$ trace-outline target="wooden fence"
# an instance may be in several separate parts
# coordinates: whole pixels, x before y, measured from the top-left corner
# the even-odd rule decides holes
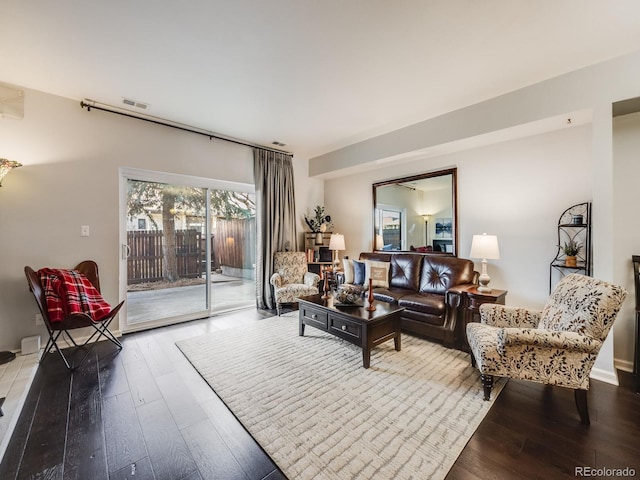
[[[156,231],[145,230],[141,231],[127,231],[127,243],[129,247],[129,256],[127,262],[128,284],[159,281],[163,279],[164,258],[163,251],[163,231]],[[196,278],[202,275],[202,256],[200,248],[201,242],[201,233],[195,230],[177,230],[176,235],[176,250],[178,274],[180,278]]]
[[[216,266],[222,265],[240,269],[251,269],[255,263],[255,218],[249,218],[245,219],[217,219],[214,235],[213,249]]]
[[[252,269],[255,262],[255,218],[247,219],[218,219],[211,243],[211,261],[213,271],[223,265],[239,269]],[[164,262],[163,247],[164,239],[162,231],[142,230],[140,231],[127,231],[127,243],[129,247],[129,255],[127,263],[128,284],[159,281],[163,279],[163,267]],[[177,230],[176,235],[176,251],[179,278],[199,278],[205,273],[206,237],[196,230]]]

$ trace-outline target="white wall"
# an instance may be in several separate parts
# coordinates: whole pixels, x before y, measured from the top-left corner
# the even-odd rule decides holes
[[[628,280],[629,261],[623,247],[626,226],[622,219],[636,216],[635,204],[622,202],[617,193],[616,178],[627,175],[624,169],[618,174],[618,163],[613,153],[612,103],[640,97],[640,50],[636,52],[565,74],[389,133],[365,140],[311,159],[309,172],[313,175],[334,178],[341,173],[359,171],[381,164],[392,165],[394,161],[404,161],[422,152],[432,152],[444,148],[467,146],[473,142],[502,139],[509,135],[544,128],[548,131],[561,129],[568,118],[579,118],[584,122],[591,122],[591,143],[588,149],[591,193],[593,205],[593,275],[604,280],[625,284]],[[600,379],[616,383],[613,337],[625,339],[634,335],[625,319],[614,324],[614,335],[610,335],[600,351],[594,370]],[[551,189],[545,186],[531,202],[538,202],[546,194],[564,198],[566,190]],[[490,181],[503,172],[486,169],[474,180],[478,182]],[[628,347],[618,348],[620,365],[630,360]],[[479,197],[476,202],[485,202],[485,209],[492,209],[494,205]],[[533,222],[539,219],[534,211],[534,217],[521,220]],[[509,294],[510,301],[514,303],[519,296]],[[625,309],[634,301],[628,298]],[[402,167],[398,164],[397,173],[402,173]],[[425,162],[425,168],[431,168],[431,163]],[[465,245],[461,242],[461,254]]]
[[[308,160],[303,160],[296,158],[294,164],[294,175],[296,206],[296,214],[298,222],[297,226],[298,232],[298,244],[297,249],[301,251],[304,250],[304,235],[309,229],[304,220],[304,215],[312,216],[316,205],[324,205],[324,181],[319,179],[310,178],[308,168]]]
[[[20,339],[26,336],[46,333],[43,327],[35,327],[36,304],[28,290],[23,271],[25,264],[38,269],[45,266],[68,268],[85,259],[95,259],[100,266],[101,284],[105,298],[112,303],[118,302],[119,244],[119,211],[118,172],[120,167],[129,167],[253,184],[253,156],[250,148],[94,110],[89,112],[80,108],[79,102],[26,89],[24,120],[0,118],[0,156],[20,161],[24,166],[13,171],[6,177],[0,190],[0,350],[19,348]],[[316,202],[323,194],[320,181],[307,179],[307,159],[294,159],[296,190],[302,193],[297,200],[297,209],[308,209],[307,202]],[[90,225],[91,237],[80,237],[80,225]]]
[[[378,181],[456,166],[458,170],[459,257],[468,258],[473,234],[483,233],[496,234],[499,240],[501,260],[489,261],[489,272],[492,286],[508,290],[507,304],[537,308],[542,307],[548,298],[549,278],[549,264],[556,252],[558,218],[565,209],[574,204],[591,200],[591,130],[589,125],[585,125],[442,156],[417,160],[411,163],[384,168],[326,181],[325,188],[328,209],[334,217],[337,229],[345,234],[346,254],[356,259],[360,252],[371,249],[372,219],[372,203],[371,184]],[[476,269],[480,270],[480,264],[476,261]]]
[[[631,255],[640,255],[640,223],[638,222],[640,206],[640,163],[639,159],[640,145],[640,112],[615,118],[613,123],[614,181],[615,204],[626,206],[626,208],[615,209],[612,215],[614,222],[614,235],[616,239],[616,249],[615,276],[620,279],[620,284],[627,288],[629,296],[616,320],[614,335],[615,357],[623,368],[631,371],[634,348],[635,320],[635,292],[631,259]]]
[[[363,251],[371,250],[372,218],[372,201],[371,184],[379,181],[453,167],[458,167],[459,256],[468,258],[472,235],[485,232],[498,235],[501,259],[489,261],[490,286],[508,290],[506,304],[540,309],[548,299],[549,279],[549,264],[556,254],[558,218],[565,209],[575,204],[593,200],[599,180],[593,170],[592,125],[587,124],[445,155],[420,159],[408,163],[392,165],[325,181],[325,189],[328,209],[334,217],[337,230],[345,234],[346,254],[355,259]],[[604,215],[614,223],[615,248],[601,240],[594,247],[594,264],[600,254],[615,250],[613,279],[629,290],[629,296],[614,324],[612,348],[616,366],[628,370],[632,368],[634,328],[634,287],[630,259],[632,254],[640,254],[640,224],[636,223],[640,194],[637,184],[640,177],[640,163],[637,159],[640,148],[640,113],[615,118],[614,129],[614,211]],[[593,216],[596,224],[604,219]],[[476,260],[476,269],[480,271],[481,265]],[[602,379],[613,380],[606,375]]]

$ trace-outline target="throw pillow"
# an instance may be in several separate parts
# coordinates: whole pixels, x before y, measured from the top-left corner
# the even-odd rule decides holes
[[[347,258],[343,258],[342,263],[343,261],[343,269],[345,278],[344,282],[349,284],[353,284],[354,282],[354,268],[351,260]]]
[[[389,287],[389,283],[388,279],[390,264],[389,262],[374,261],[370,260],[365,260],[365,272],[366,270],[364,284],[368,286],[370,277],[372,280],[372,286],[387,288]]]
[[[353,284],[358,285],[363,285],[365,278],[365,263],[359,261],[353,260],[353,265],[354,275]]]

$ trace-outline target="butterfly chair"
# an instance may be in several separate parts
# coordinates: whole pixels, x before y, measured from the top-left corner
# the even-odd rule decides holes
[[[110,341],[121,351],[122,345],[109,329],[109,325],[116,316],[124,303],[123,301],[109,311],[107,315],[95,322],[88,313],[76,313],[68,315],[60,321],[51,321],[45,297],[45,292],[38,273],[29,266],[25,266],[24,270],[30,289],[34,296],[49,334],[49,339],[45,348],[43,356],[40,361],[44,360],[52,348],[56,350],[69,370],[74,370],[82,364],[96,344],[103,336]],[[64,333],[74,346],[83,348],[87,345],[97,336],[96,340],[86,350],[83,357],[78,363],[71,365],[58,344],[58,338]],[[88,260],[80,263],[73,269],[84,275],[99,293],[100,286],[97,263]],[[94,330],[90,337],[80,345],[75,341],[69,332],[71,330],[90,327]]]
[[[590,373],[600,349],[627,294],[625,288],[579,274],[569,274],[558,283],[544,309],[540,311],[489,304],[480,306],[481,323],[468,323],[467,336],[471,351],[472,361],[480,370],[485,400],[489,400],[494,376],[520,379],[570,388],[574,390],[575,401],[582,424],[590,424],[586,395],[590,382]]]

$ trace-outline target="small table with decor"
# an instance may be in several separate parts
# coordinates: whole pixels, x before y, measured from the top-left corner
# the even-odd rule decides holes
[[[363,362],[363,368],[369,368],[372,348],[393,338],[396,352],[401,350],[401,314],[404,309],[382,301],[375,301],[376,311],[369,311],[363,306],[340,306],[334,303],[333,295],[324,300],[320,295],[298,297],[299,307],[299,335],[303,337],[306,324],[341,338],[362,348]]]
[[[477,285],[464,290],[464,313],[462,316],[460,335],[461,340],[461,349],[468,352],[470,350],[466,336],[466,327],[468,323],[475,321],[479,321],[479,312],[480,306],[486,303],[504,305],[507,291],[498,289],[492,289],[491,292],[479,292]]]

